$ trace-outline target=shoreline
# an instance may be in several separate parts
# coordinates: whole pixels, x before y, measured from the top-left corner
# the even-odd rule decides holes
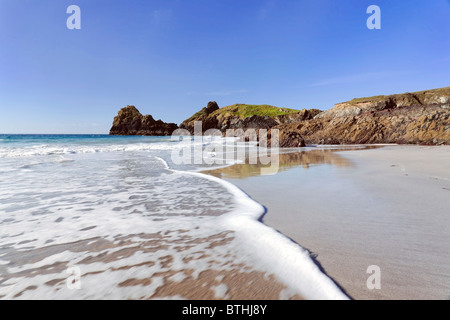
[[[214,182],[224,186],[226,190],[234,196],[238,207],[230,212],[219,217],[218,221],[227,232],[231,231],[240,242],[245,245],[245,249],[241,249],[251,258],[255,268],[257,266],[273,277],[274,285],[284,287],[286,293],[280,292],[279,299],[283,300],[287,299],[340,300],[349,299],[340,287],[320,269],[304,248],[295,244],[288,238],[261,221],[266,213],[266,208],[251,198],[246,192],[227,181],[203,172],[180,171],[181,173],[200,177]],[[163,159],[159,158],[164,164],[167,170],[178,172],[171,168]],[[290,263],[280,263],[280,258],[288,258]],[[231,167],[223,167],[215,170],[225,170]],[[278,251],[277,255],[269,254]],[[268,297],[262,299],[274,299]],[[246,298],[252,299],[252,296]]]
[[[66,137],[40,147],[41,143],[33,151],[36,155],[25,152],[18,158],[1,158],[3,179],[0,188],[3,199],[0,206],[2,217],[0,225],[0,299],[172,299],[280,299],[303,299],[276,279],[270,269],[262,268],[250,259],[233,233],[224,229],[218,216],[223,215],[232,198],[221,185],[183,173],[169,173],[155,156],[140,144],[130,144],[127,152],[122,150],[122,145],[115,142],[104,145],[101,141],[94,145],[75,140],[76,148],[67,147]],[[79,289],[69,284],[69,280],[79,284]],[[92,152],[101,145],[101,153]],[[59,154],[50,154],[59,149]],[[163,150],[170,145],[162,145]]]
[[[0,249],[0,299],[52,297],[71,299],[103,297],[110,298],[151,299],[225,299],[229,300],[330,299],[361,298],[360,292],[355,295],[353,286],[365,283],[367,262],[381,265],[383,274],[383,294],[395,292],[385,286],[385,281],[390,282],[391,265],[409,275],[412,271],[400,263],[382,264],[398,257],[423,269],[424,279],[414,273],[414,282],[428,281],[429,265],[417,259],[420,255],[394,251],[389,244],[365,238],[372,230],[381,230],[385,239],[400,245],[405,239],[382,225],[384,219],[397,228],[403,222],[415,232],[425,225],[417,213],[411,222],[400,212],[392,218],[388,210],[383,214],[382,206],[405,205],[377,191],[377,183],[394,182],[397,174],[423,188],[423,174],[431,187],[441,182],[441,190],[450,191],[450,178],[442,175],[442,167],[426,165],[436,147],[386,146],[331,146],[285,149],[280,153],[279,172],[273,175],[261,176],[261,165],[252,161],[201,171],[178,170],[156,155],[143,152],[82,153],[86,149],[82,144],[76,151],[62,160],[51,155],[44,161],[36,162],[36,156],[26,155],[21,161],[1,160],[13,165],[5,176],[40,177],[52,172],[55,184],[38,184],[26,199],[37,199],[30,203],[32,209],[24,212],[14,206],[17,192],[27,189],[27,185],[15,185],[16,189],[2,185],[7,201],[2,206],[6,213],[2,226],[13,242],[4,242]],[[444,274],[450,274],[441,261],[447,256],[433,260],[436,249],[447,253],[448,234],[444,217],[437,216],[430,220],[435,224],[422,235],[442,235],[427,258],[439,267],[440,276],[430,279],[439,286]],[[72,291],[66,284],[68,267],[79,266],[83,291]],[[391,151],[406,157],[378,168],[376,156]],[[425,250],[407,230],[402,230],[413,247],[407,250]],[[426,190],[413,198],[420,202],[435,193]],[[78,180],[64,185],[64,176],[78,176]],[[440,205],[445,210],[449,201],[445,198],[432,202]],[[113,151],[121,147],[114,143],[105,147],[103,151]],[[447,163],[448,153],[442,153],[437,164]],[[68,152],[73,149],[61,149],[59,142],[49,148]],[[360,272],[348,282],[348,270]],[[183,187],[192,190],[196,193],[173,192]],[[369,185],[363,185],[369,168],[371,178]],[[408,154],[408,150],[420,150],[420,157]],[[385,260],[372,262],[381,251]],[[370,256],[364,250],[370,245],[373,250]],[[410,168],[411,159],[421,160]],[[79,171],[88,164],[91,171]],[[360,213],[365,213],[369,220],[361,219]],[[407,199],[407,194],[400,194],[399,199]],[[385,178],[386,171],[395,176]],[[98,189],[103,185],[109,185],[109,189]],[[366,206],[375,210],[364,212]],[[196,201],[205,205],[196,207]],[[164,199],[163,205],[156,200]]]
[[[325,165],[310,164],[302,168],[297,164],[273,176],[241,175],[245,166],[237,166],[222,169],[222,177],[245,191],[255,200],[268,208],[263,221],[315,255],[315,259],[329,276],[353,299],[447,299],[450,293],[450,269],[445,262],[450,260],[450,253],[445,244],[450,242],[450,219],[444,214],[449,206],[450,178],[446,159],[450,159],[450,146],[431,147],[425,146],[385,146],[371,150],[349,151],[334,151]],[[368,277],[367,268],[372,265],[380,266],[382,277],[382,290],[368,290],[366,283]],[[218,169],[213,175],[220,176]],[[235,176],[229,179],[231,171]]]
[[[1,186],[7,201],[0,210],[9,209],[11,219],[6,215],[1,226],[5,232],[0,248],[0,299],[39,299],[44,296],[48,299],[182,299],[274,300],[278,299],[333,298],[333,290],[326,291],[328,278],[320,273],[303,272],[303,277],[315,284],[310,295],[307,283],[303,287],[279,277],[280,271],[274,264],[278,258],[265,259],[268,249],[257,240],[261,233],[273,241],[273,245],[280,248],[287,247],[281,241],[290,241],[258,221],[265,210],[235,186],[217,178],[195,172],[173,170],[161,165],[161,157],[140,153],[71,154],[64,162],[50,160],[35,164],[35,156],[26,157],[8,173],[12,176],[19,172],[28,178],[31,173],[46,175],[48,171],[58,177],[63,173],[69,177],[78,176],[78,183],[64,184],[64,178],[53,181],[63,184],[37,185],[27,198],[37,199],[32,212],[5,206],[17,202],[15,194],[24,189],[20,184],[6,193],[7,184]],[[79,271],[80,292],[68,286],[69,272],[73,266]],[[197,197],[185,192],[177,194],[168,192],[180,188],[180,182],[194,186],[198,192]],[[213,207],[213,203],[231,204],[230,199],[235,199],[235,204],[226,212]],[[39,205],[52,207],[52,212],[42,211],[39,216],[33,216]],[[87,165],[93,170],[92,163],[99,167],[94,174],[89,171],[80,171],[79,166]],[[157,195],[165,195],[163,204],[150,205]],[[204,210],[195,214],[195,200],[205,204]],[[112,187],[99,193],[98,186],[104,184]],[[51,200],[43,204],[40,200],[46,197]],[[310,258],[306,255],[299,255],[299,260]],[[86,189],[86,180],[89,194],[79,192]],[[113,170],[99,170],[105,166]],[[303,264],[304,260],[293,263]],[[77,205],[78,197],[82,203]]]

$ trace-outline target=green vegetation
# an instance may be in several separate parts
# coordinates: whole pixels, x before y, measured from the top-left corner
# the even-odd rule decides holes
[[[352,104],[371,102],[375,102],[380,101],[385,99],[387,97],[384,95],[378,95],[380,96],[367,97],[359,98],[355,98],[350,101],[346,102]]]
[[[345,103],[353,104],[364,103],[374,103],[385,100],[389,98],[403,99],[411,104],[422,104],[421,101],[423,101],[426,94],[430,94],[446,96],[450,95],[450,87],[445,87],[443,88],[435,89],[415,92],[402,94],[384,95],[375,96],[371,97],[355,98]]]
[[[195,119],[196,119],[200,117],[201,116],[206,114],[206,112],[203,108],[202,110],[196,113],[190,118]]]
[[[295,114],[301,112],[298,110],[286,108],[279,108],[274,106],[266,105],[256,105],[240,104],[236,104],[230,106],[224,107],[212,113],[215,116],[228,114],[229,115],[238,117],[245,118],[256,115],[259,116],[265,116],[273,118],[279,116],[290,114]]]
[[[446,96],[450,95],[450,85],[449,87],[445,87],[437,89],[429,90],[414,92],[413,94],[420,96],[425,94],[428,93],[432,93],[438,95]]]

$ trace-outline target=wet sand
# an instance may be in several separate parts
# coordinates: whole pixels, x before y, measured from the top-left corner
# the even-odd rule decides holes
[[[237,249],[229,246],[234,240],[234,233],[225,232],[206,238],[191,238],[186,230],[178,230],[168,234],[140,234],[116,237],[113,241],[102,238],[96,238],[59,245],[52,245],[39,249],[16,251],[1,248],[2,256],[14,262],[8,265],[9,272],[4,268],[0,268],[0,299],[142,299],[231,300],[303,300],[301,296],[288,288],[272,274],[253,267],[239,260]],[[72,290],[67,285],[68,277],[66,270],[75,264],[80,270],[80,290]],[[98,290],[86,293],[84,289],[94,288]]]
[[[245,190],[252,198],[266,206],[268,211],[264,218],[264,223],[278,230],[311,252],[326,273],[336,281],[351,298],[358,299],[448,299],[450,295],[450,204],[450,147],[398,146],[388,146],[370,150],[331,152],[318,150],[308,153],[303,152],[280,158],[280,173],[269,176],[260,176],[255,165],[238,165],[213,172],[214,176],[220,176]],[[368,275],[367,268],[373,265],[379,266],[381,273],[381,289],[370,290],[367,286]]]

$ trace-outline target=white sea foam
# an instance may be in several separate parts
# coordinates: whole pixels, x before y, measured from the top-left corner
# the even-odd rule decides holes
[[[214,290],[215,294],[215,298],[221,299],[225,299],[226,297],[226,295],[229,289],[227,285],[222,283],[223,284],[216,285],[218,286],[213,286],[212,289]]]
[[[60,142],[50,143],[22,144],[12,144],[8,146],[0,146],[0,158],[10,158],[38,156],[78,154],[91,153],[124,152],[155,151],[156,150],[172,150],[175,148],[184,148],[188,146],[194,147],[199,145],[204,146],[211,144],[211,143],[221,145],[232,144],[236,143],[237,138],[224,138],[218,137],[206,136],[199,139],[186,138],[180,141],[161,141],[125,143],[121,142],[115,143],[99,143],[85,144]]]
[[[260,261],[268,271],[272,272],[292,290],[296,291],[307,299],[349,299],[338,287],[335,283],[322,272],[311,258],[308,251],[273,229],[258,221],[265,212],[264,207],[250,198],[246,193],[234,185],[216,177],[195,172],[183,173],[201,177],[208,180],[213,181],[224,186],[235,198],[237,205],[236,209],[229,213],[220,217],[220,221],[225,229],[234,231],[238,240],[242,241],[249,254]],[[167,168],[169,168],[168,163],[161,159]]]
[[[223,180],[196,172],[171,169],[170,164],[155,155],[160,155],[169,161],[172,143],[168,142],[147,143],[64,146],[49,143],[7,149],[6,157],[0,147],[0,165],[2,169],[0,213],[0,297],[9,298],[39,299],[43,297],[50,299],[139,299],[152,297],[166,281],[180,282],[188,276],[196,278],[204,271],[211,270],[236,272],[243,265],[251,266],[252,270],[274,274],[294,292],[313,299],[346,298],[332,282],[321,272],[309,257],[308,252],[282,235],[258,221],[264,211],[263,207],[248,197],[242,190]],[[71,266],[79,266],[82,273],[80,291],[67,290],[65,270]],[[216,283],[212,288],[218,296],[226,296],[225,283]],[[123,285],[124,280],[139,280],[152,279],[143,285]],[[225,244],[211,246],[216,238]],[[170,272],[168,279],[163,278],[164,272]]]
[[[85,154],[71,155],[71,163],[57,157],[45,158],[44,163],[19,171],[6,173],[0,183],[0,253],[1,257],[0,272],[0,297],[11,298],[92,299],[150,298],[165,281],[158,274],[170,271],[173,282],[186,276],[184,270],[194,270],[189,276],[194,277],[207,270],[231,271],[246,263],[237,243],[216,221],[217,217],[233,207],[232,196],[220,185],[206,181],[202,178],[166,170],[160,161],[145,152],[126,154]],[[56,281],[66,278],[65,270],[72,265],[80,266],[82,274],[82,290],[75,292],[67,290],[64,281]],[[116,280],[139,279],[151,279],[151,284],[143,286],[121,286]],[[228,245],[209,247],[215,240],[225,240]],[[1,164],[18,165],[11,159],[3,159]],[[20,163],[35,163],[34,157]],[[215,258],[210,262],[209,255]],[[101,259],[96,256],[111,258]]]
[[[149,144],[125,145],[97,146],[74,146],[68,147],[60,146],[58,147],[46,145],[23,148],[6,148],[4,147],[0,148],[0,157],[6,158],[11,157],[11,158],[39,156],[56,155],[64,155],[90,153],[120,152],[144,151],[161,150],[170,150],[174,147],[164,143],[153,143]]]

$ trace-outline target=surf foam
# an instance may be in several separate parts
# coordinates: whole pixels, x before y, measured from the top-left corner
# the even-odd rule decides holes
[[[268,271],[273,273],[287,286],[307,299],[322,300],[336,299],[347,300],[348,298],[327,275],[322,272],[310,257],[309,252],[280,233],[259,221],[265,212],[265,208],[247,195],[243,190],[224,180],[208,175],[196,172],[182,172],[186,174],[197,176],[222,185],[234,196],[237,204],[236,209],[229,213],[219,217],[222,224],[225,229],[234,231],[237,239],[243,243],[248,255],[261,262]],[[171,170],[167,162],[159,158],[168,170]]]

